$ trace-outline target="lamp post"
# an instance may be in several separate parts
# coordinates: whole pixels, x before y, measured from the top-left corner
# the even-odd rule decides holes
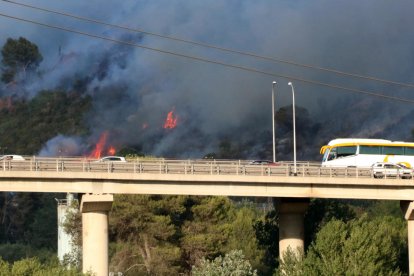
[[[295,101],[294,88],[292,82],[289,82],[288,85],[291,86],[292,94],[293,113],[293,133],[294,151],[294,175],[297,175],[297,171],[296,156],[296,138],[295,121]]]
[[[276,153],[275,136],[275,114],[274,93],[274,88],[277,83],[278,82],[274,81],[272,83],[272,128],[273,138],[272,142],[273,146],[273,161],[275,164],[276,160]]]

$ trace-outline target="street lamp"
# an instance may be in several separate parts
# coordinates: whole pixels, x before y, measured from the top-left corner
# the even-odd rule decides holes
[[[294,88],[292,82],[289,82],[288,85],[291,86],[292,91],[292,95],[293,113],[293,132],[294,150],[294,175],[297,175],[297,171],[296,156],[296,138],[295,121],[295,101]]]
[[[273,161],[275,164],[276,160],[276,153],[275,136],[275,112],[274,95],[274,88],[277,83],[278,82],[274,81],[272,83],[272,128],[273,138],[272,142],[273,146]]]

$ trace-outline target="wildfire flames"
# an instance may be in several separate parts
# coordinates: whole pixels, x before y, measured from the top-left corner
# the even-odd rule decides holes
[[[115,155],[116,151],[114,147],[112,146],[110,146],[108,150],[108,154],[113,155]]]
[[[177,125],[178,118],[175,114],[174,116],[174,109],[167,114],[167,117],[164,123],[163,129],[172,129],[176,127]]]
[[[107,143],[108,132],[106,131],[102,133],[96,145],[95,144],[95,149],[93,150],[89,156],[91,158],[97,159],[101,158],[102,153],[105,152],[106,143]],[[114,147],[113,146],[109,146],[106,151],[108,155],[115,155],[116,151]]]
[[[101,158],[102,154],[105,153],[108,155],[115,155],[116,153],[116,149],[112,146],[107,146],[107,142],[108,136],[109,135],[108,131],[104,131],[101,135],[98,141],[95,146],[94,150],[89,154],[89,158],[97,159]],[[177,126],[178,118],[179,117],[174,114],[174,109],[169,112],[168,113],[164,123],[163,126],[164,129],[173,129]],[[144,129],[148,128],[148,122],[147,124],[146,122],[142,124],[142,129]]]

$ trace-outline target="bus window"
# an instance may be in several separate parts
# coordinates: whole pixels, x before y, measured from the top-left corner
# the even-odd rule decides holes
[[[335,147],[336,148],[332,148],[329,153],[328,157],[328,161],[333,160],[337,158],[337,148]]]
[[[405,155],[409,155],[414,156],[414,148],[412,147],[405,147]]]
[[[355,146],[346,146],[342,147],[338,147],[337,150],[337,158],[353,155],[355,155],[357,147]]]
[[[404,155],[404,149],[403,147],[395,146],[384,146],[383,149],[383,154],[386,155]]]
[[[377,154],[377,155],[381,154],[381,147],[379,146],[362,146],[361,144],[359,151],[360,154]]]

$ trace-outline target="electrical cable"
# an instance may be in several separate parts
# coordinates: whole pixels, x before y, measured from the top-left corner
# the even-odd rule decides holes
[[[339,75],[380,82],[388,84],[396,85],[405,87],[414,88],[414,84],[405,83],[383,79],[370,76],[366,76],[328,68],[313,65],[305,64],[287,60],[271,57],[259,55],[251,52],[246,52],[217,46],[210,44],[178,38],[176,37],[163,35],[139,29],[108,23],[101,21],[71,14],[49,9],[38,7],[31,5],[9,0],[1,0],[1,1],[37,10],[56,14],[84,21],[129,31],[136,32],[171,40],[190,44],[222,51],[251,57],[259,59],[301,67],[311,69],[332,73]]]
[[[3,17],[37,25],[45,27],[82,35],[125,45],[171,55],[185,58],[207,63],[219,65],[230,68],[232,68],[255,73],[297,81],[305,83],[317,85],[342,90],[349,93],[356,93],[397,101],[409,103],[414,103],[414,100],[381,94],[377,94],[380,92],[372,92],[360,89],[351,88],[315,81],[295,77],[279,74],[264,71],[253,68],[225,63],[220,61],[217,61],[199,57],[186,55],[170,51],[145,46],[130,42],[97,35],[53,25],[43,23],[0,13],[0,16]]]

